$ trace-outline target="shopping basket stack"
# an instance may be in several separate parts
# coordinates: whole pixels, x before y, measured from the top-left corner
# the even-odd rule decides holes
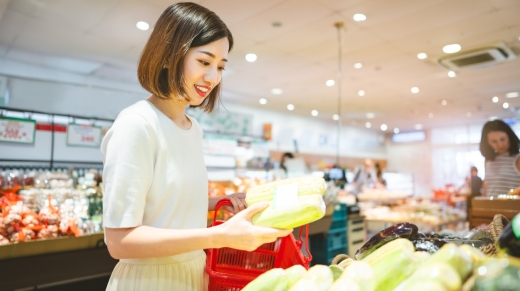
[[[262,245],[254,251],[250,252],[228,248],[212,249],[207,249],[206,272],[209,277],[209,291],[239,291],[249,283],[261,274],[273,268],[287,268],[299,264],[308,269],[312,257],[308,249],[308,225],[300,228],[298,240],[291,234],[283,238],[279,238],[274,242]],[[221,207],[228,205],[232,205],[229,199],[225,198],[220,200],[216,206],[214,219],[211,226],[215,226],[224,223],[224,221],[216,221],[216,214]],[[304,255],[301,250],[303,242],[302,237],[303,228],[306,228],[305,235],[305,245],[307,256]]]

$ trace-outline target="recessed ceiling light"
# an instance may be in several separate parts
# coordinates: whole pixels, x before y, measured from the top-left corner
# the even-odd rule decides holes
[[[255,62],[257,59],[257,55],[252,53],[249,53],[248,55],[247,53],[245,57],[246,61],[251,62]]]
[[[365,91],[363,90],[359,90],[358,93],[358,95],[362,97],[363,96],[365,95]]]
[[[382,124],[380,128],[381,128],[382,131],[386,131],[388,127],[387,126],[386,124]]]
[[[368,112],[370,113],[366,113],[366,118],[371,119],[375,118],[375,113]]]
[[[355,63],[354,66],[355,69],[358,69],[362,68],[363,64],[362,66],[362,63]]]
[[[455,53],[461,50],[461,46],[458,44],[450,44],[443,47],[443,51],[446,53]]]
[[[428,116],[429,118],[433,118],[434,116],[434,114],[433,113],[429,113]]]
[[[467,117],[471,117],[472,115],[472,113],[471,112],[467,112],[466,115]]]
[[[136,27],[141,30],[145,31],[149,29],[149,25],[148,23],[143,21],[139,21],[138,23],[137,21]]]
[[[414,94],[419,92],[419,88],[417,87],[412,87],[411,90],[412,94],[413,92]]]
[[[399,128],[394,128],[394,133],[397,134],[400,132]]]
[[[295,108],[293,104],[288,104],[287,107],[287,109],[291,111],[295,109],[293,108]]]
[[[444,106],[448,105],[447,104],[447,100],[442,100],[441,104]]]
[[[417,124],[413,127],[417,130],[422,130],[423,128],[422,124]]]
[[[318,116],[318,111],[316,110],[312,110],[311,113],[312,116]]]
[[[371,123],[370,122],[366,122],[365,126],[367,127],[365,128],[371,128]]]
[[[260,100],[259,98],[259,103],[263,105],[264,105],[268,102],[267,101],[265,98],[261,98]]]
[[[353,17],[354,21],[361,22],[359,21],[364,21],[368,18],[363,14],[355,14]]]
[[[494,96],[492,99],[493,102],[496,103],[500,100],[499,99],[497,96]]]
[[[506,97],[509,98],[514,98],[519,97],[519,92],[510,92],[506,94]]]
[[[495,116],[493,116],[489,117],[490,122],[491,121],[496,120],[499,118]]]
[[[427,58],[427,54],[425,53],[419,53],[417,56],[418,59],[426,59]]]
[[[452,78],[455,77],[456,77],[456,73],[453,71],[449,71],[448,74],[448,76]]]
[[[503,108],[507,109],[508,107],[509,109],[509,105],[506,101],[504,104],[503,102]]]
[[[279,88],[273,88],[271,91],[271,93],[275,95],[279,95],[283,93],[283,90]]]
[[[331,79],[332,80],[327,80],[326,83],[326,85],[330,87],[330,86],[334,86],[335,85],[335,81]]]
[[[335,121],[339,120],[339,115],[337,114],[335,114],[332,116],[333,120],[337,120]]]

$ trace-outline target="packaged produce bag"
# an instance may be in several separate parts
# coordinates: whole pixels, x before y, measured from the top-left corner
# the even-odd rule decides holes
[[[277,181],[260,185],[249,190],[246,194],[246,202],[250,205],[266,201],[270,203],[269,207],[255,215],[252,219],[253,224],[261,226],[272,227],[282,229],[288,229],[304,225],[322,218],[325,214],[325,204],[322,197],[326,190],[326,184],[323,178],[311,177],[302,177]]]

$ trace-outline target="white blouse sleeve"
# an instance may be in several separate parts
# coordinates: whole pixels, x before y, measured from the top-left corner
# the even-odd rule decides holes
[[[105,227],[114,228],[128,228],[142,225],[147,194],[152,184],[155,156],[155,134],[146,120],[139,114],[128,112],[119,116],[104,138],[101,148],[104,162],[103,179],[103,223]]]

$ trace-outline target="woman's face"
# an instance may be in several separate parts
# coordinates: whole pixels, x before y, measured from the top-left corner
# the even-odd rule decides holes
[[[228,38],[222,38],[203,46],[195,47],[190,48],[185,56],[184,65],[184,69],[185,91],[191,100],[189,105],[200,105],[216,86],[220,83],[223,71],[226,65],[227,61],[229,46]]]
[[[493,149],[499,154],[502,154],[508,151],[510,146],[510,142],[508,136],[505,132],[499,131],[492,131],[488,133],[487,138],[488,142]]]

